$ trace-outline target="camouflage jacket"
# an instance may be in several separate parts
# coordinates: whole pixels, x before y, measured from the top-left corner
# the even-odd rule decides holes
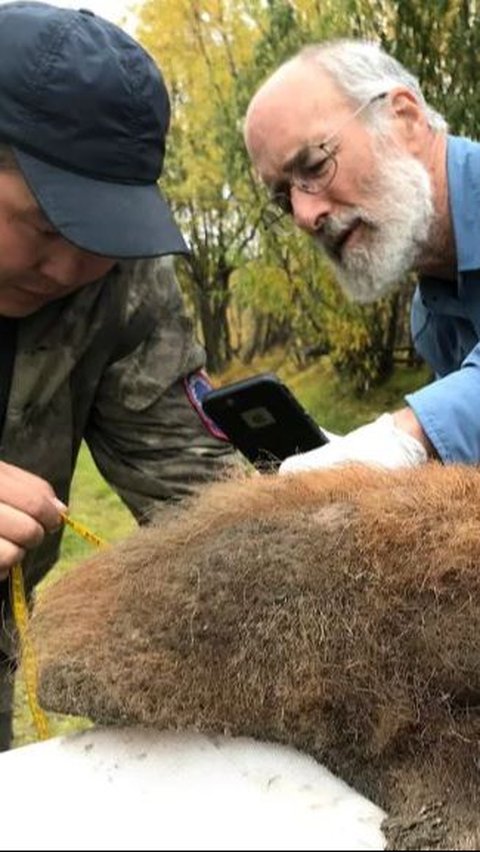
[[[81,441],[85,439],[101,473],[139,520],[146,517],[160,502],[182,497],[203,481],[219,476],[232,455],[228,445],[212,436],[187,398],[183,378],[204,365],[203,349],[193,340],[191,323],[185,316],[171,258],[122,262],[103,279],[49,305],[19,323],[16,354],[0,454],[2,459],[44,477],[66,503]],[[26,558],[24,568],[28,586],[32,586],[56,560],[61,534],[47,536],[42,546]]]

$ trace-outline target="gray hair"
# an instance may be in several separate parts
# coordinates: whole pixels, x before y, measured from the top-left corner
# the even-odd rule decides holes
[[[429,127],[436,131],[444,131],[448,128],[446,120],[426,102],[416,77],[394,58],[383,51],[379,45],[370,41],[339,39],[306,46],[291,61],[306,61],[317,65],[328,74],[350,99],[357,103],[367,102],[375,96],[399,86],[403,86],[410,90],[424,110]],[[376,116],[380,116],[377,109]]]

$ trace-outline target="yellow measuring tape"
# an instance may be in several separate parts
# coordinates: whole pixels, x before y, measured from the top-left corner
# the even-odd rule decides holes
[[[79,522],[74,520],[66,514],[61,513],[62,521],[69,526],[81,537],[95,546],[100,548],[107,546],[107,542],[102,539],[90,531],[89,529]]]
[[[21,661],[28,703],[37,734],[39,740],[48,739],[50,735],[47,716],[39,705],[37,697],[38,685],[36,656],[30,636],[28,623],[29,615],[26,597],[22,566],[18,564],[13,567],[11,574],[11,585],[13,614],[19,637]],[[84,539],[97,547],[107,546],[105,542],[89,530],[82,524],[72,519],[66,514],[62,514],[62,520]]]

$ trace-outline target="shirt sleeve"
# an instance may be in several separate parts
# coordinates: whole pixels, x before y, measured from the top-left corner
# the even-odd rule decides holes
[[[480,463],[480,344],[477,344],[463,361],[460,369],[405,397],[407,403],[413,410],[429,439],[444,462],[475,464]]]
[[[86,433],[86,439],[93,457],[102,474],[140,521],[147,521],[163,502],[179,499],[194,492],[201,483],[227,475],[230,469],[241,462],[229,444],[217,437],[193,404],[185,378],[204,366],[204,351],[193,338],[191,322],[185,314],[173,266],[164,262],[146,262],[135,270],[147,279],[145,293],[155,313],[156,322],[147,324],[150,330],[131,349],[109,365],[100,382]],[[152,290],[158,295],[152,300]],[[137,282],[136,293],[142,285]]]

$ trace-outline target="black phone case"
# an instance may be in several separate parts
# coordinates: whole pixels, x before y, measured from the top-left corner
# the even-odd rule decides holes
[[[220,427],[230,440],[257,468],[264,470],[275,469],[283,459],[296,453],[308,451],[327,443],[328,439],[288,388],[274,373],[264,373],[214,390],[206,394],[202,402],[205,413]]]

